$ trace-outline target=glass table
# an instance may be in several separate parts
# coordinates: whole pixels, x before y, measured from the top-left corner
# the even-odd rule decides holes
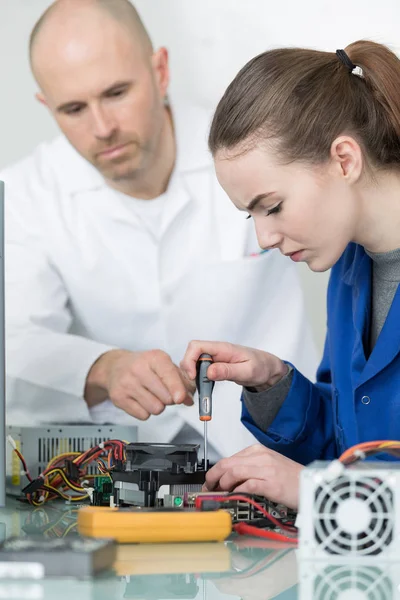
[[[119,545],[116,560],[111,571],[89,580],[63,579],[21,580],[0,580],[0,600],[120,600],[124,599],[147,600],[193,599],[208,600],[296,600],[400,600],[400,566],[380,564],[378,559],[371,564],[344,562],[301,562],[297,550],[285,545],[256,538],[233,536],[224,543],[210,543]],[[56,501],[38,509],[8,498],[6,509],[0,509],[0,540],[12,536],[39,535],[45,538],[59,538],[67,536],[77,536],[76,521],[77,510],[75,506]]]

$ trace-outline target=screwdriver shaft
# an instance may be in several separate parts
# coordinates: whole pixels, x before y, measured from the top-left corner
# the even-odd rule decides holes
[[[206,472],[208,465],[207,466],[208,461],[208,456],[207,437],[207,421],[204,421],[204,469]]]

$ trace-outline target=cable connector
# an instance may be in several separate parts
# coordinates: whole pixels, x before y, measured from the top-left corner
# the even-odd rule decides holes
[[[196,501],[196,508],[198,508],[198,510],[205,511],[213,511],[217,510],[221,508],[221,502],[216,500],[208,499],[203,499],[205,500],[201,500],[198,504]]]
[[[354,450],[353,455],[354,456],[360,460],[364,460],[366,458],[366,454],[363,450],[359,449],[355,449],[357,450]]]
[[[95,489],[96,488],[92,487],[89,486],[84,488],[89,498],[91,504],[93,504],[93,496]]]
[[[74,481],[78,481],[81,474],[79,467],[71,460],[66,460],[65,463],[65,470],[67,475],[69,479]]]
[[[15,441],[12,437],[11,435],[7,435],[7,438],[6,438],[8,442],[14,450],[17,450],[16,442]]]
[[[345,465],[340,461],[336,459],[331,462],[325,469],[322,474],[322,479],[328,482],[338,478],[341,474],[342,475],[345,469]]]
[[[27,494],[31,494],[33,493],[43,486],[43,477],[39,476],[37,479],[31,482],[25,487],[22,489],[22,493],[26,495]]]

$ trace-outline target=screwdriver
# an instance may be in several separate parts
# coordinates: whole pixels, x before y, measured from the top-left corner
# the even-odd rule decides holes
[[[208,457],[207,434],[207,425],[212,417],[212,393],[215,381],[210,381],[207,377],[207,369],[213,361],[212,356],[206,353],[202,353],[197,361],[196,370],[196,385],[199,397],[199,419],[204,422],[204,470],[207,470]]]

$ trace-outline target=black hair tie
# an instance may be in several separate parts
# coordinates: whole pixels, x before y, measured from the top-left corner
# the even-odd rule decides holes
[[[362,68],[354,64],[349,57],[346,52],[342,49],[338,49],[337,51],[336,49],[336,55],[342,63],[349,71],[349,72],[362,78],[363,78],[363,73]]]
[[[338,49],[337,51],[336,49],[336,54],[339,59],[348,69],[351,73],[356,67],[356,66],[351,60],[347,54],[343,49]]]

